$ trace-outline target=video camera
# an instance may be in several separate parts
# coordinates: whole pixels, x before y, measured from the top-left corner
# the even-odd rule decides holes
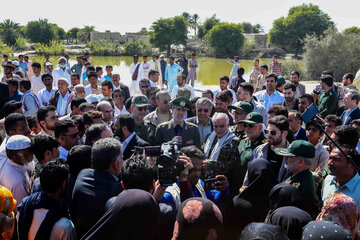
[[[152,146],[144,148],[146,156],[153,157],[157,157],[156,161],[157,175],[161,186],[170,186],[174,183],[177,182],[177,178],[181,172],[185,169],[184,164],[179,160],[179,156],[183,154],[179,150],[179,142],[177,138],[173,138],[170,143],[164,143],[160,146]]]

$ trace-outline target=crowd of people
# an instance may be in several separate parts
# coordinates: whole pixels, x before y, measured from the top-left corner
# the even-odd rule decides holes
[[[55,68],[47,54],[43,63],[29,61],[29,57],[21,55],[11,61],[5,54],[1,63],[3,70],[0,87],[0,239],[165,239],[190,239],[194,240],[221,239],[291,239],[351,239],[360,240],[360,153],[360,111],[359,106],[360,94],[353,84],[354,74],[345,73],[340,85],[336,82],[330,69],[319,73],[320,84],[310,93],[302,83],[300,73],[294,68],[288,81],[282,75],[283,66],[275,55],[269,67],[255,58],[249,79],[244,79],[245,72],[238,57],[227,60],[232,66],[229,76],[219,76],[219,89],[212,91],[204,88],[194,93],[198,63],[194,53],[189,60],[184,53],[179,60],[153,55],[149,63],[144,55],[141,63],[136,55],[130,68],[131,82],[129,86],[122,83],[119,73],[114,72],[111,65],[104,67],[91,65],[90,53],[77,57],[77,63],[71,66],[68,55],[59,58]]]

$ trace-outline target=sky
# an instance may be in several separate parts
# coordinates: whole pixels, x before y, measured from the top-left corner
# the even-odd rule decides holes
[[[73,27],[82,27],[85,25],[94,25],[96,31],[103,31],[108,30],[125,34],[125,32],[137,32],[143,27],[149,28],[153,22],[160,18],[172,17],[187,12],[191,14],[197,13],[200,17],[200,23],[215,13],[221,21],[234,23],[249,22],[253,24],[262,24],[266,33],[271,29],[273,21],[279,17],[287,15],[289,8],[306,3],[312,3],[319,6],[321,10],[329,14],[340,32],[347,28],[352,26],[356,26],[360,27],[360,18],[358,14],[360,7],[360,1],[354,0],[344,0],[340,1],[330,0],[315,0],[309,1],[305,0],[301,1],[293,0],[258,0],[254,1],[232,0],[184,0],[180,1],[148,0],[133,0],[129,1],[119,0],[103,0],[99,1],[89,0],[71,0],[51,1],[35,0],[31,1],[27,0],[17,0],[14,7],[1,11],[0,22],[8,18],[23,25],[32,20],[36,20],[39,18],[45,18],[63,28],[67,31]]]

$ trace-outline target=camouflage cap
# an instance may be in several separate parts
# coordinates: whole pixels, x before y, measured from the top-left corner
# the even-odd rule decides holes
[[[131,103],[136,105],[138,107],[142,107],[150,105],[148,103],[148,99],[145,95],[141,94],[139,94],[134,96],[133,97]]]
[[[170,102],[173,109],[174,108],[181,108],[189,110],[190,108],[188,107],[192,105],[191,104],[190,102],[187,98],[181,97],[179,97],[175,99]]]
[[[302,140],[296,140],[290,144],[288,148],[276,148],[275,151],[276,154],[282,156],[287,156],[292,157],[297,156],[307,158],[311,158],[315,157],[315,149],[313,145],[310,142]]]
[[[263,118],[261,114],[256,112],[252,112],[250,113],[246,116],[245,120],[243,120],[239,121],[239,123],[256,124],[263,123]]]
[[[247,113],[247,114],[251,112],[252,112],[252,105],[248,102],[244,101],[240,101],[228,106],[227,108],[230,109],[239,109]]]

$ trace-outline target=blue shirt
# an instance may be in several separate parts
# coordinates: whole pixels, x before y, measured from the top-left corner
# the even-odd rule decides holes
[[[14,94],[14,96],[13,94],[10,98],[10,100],[12,100],[20,102],[22,98],[23,94],[17,90]]]
[[[163,76],[164,76],[167,62],[164,60],[160,60],[161,69],[162,75]]]
[[[275,104],[284,101],[285,99],[282,93],[279,93],[279,92],[275,90],[275,91],[273,94],[269,95],[265,89],[254,94],[258,100],[258,102],[266,108],[266,111],[268,111],[270,107],[271,107]]]
[[[215,203],[216,205],[220,207],[224,205],[228,196],[230,195],[229,193],[229,189],[226,191],[221,191],[213,190],[205,191],[207,198]],[[172,195],[168,192],[165,192],[165,193],[161,202],[170,205],[175,206]],[[193,191],[194,197],[201,197],[201,195],[197,188],[195,187],[193,187]],[[204,183],[200,178],[200,182],[203,188],[204,188]],[[179,183],[178,181],[177,185]]]
[[[26,62],[19,62],[19,66],[27,72],[28,72],[28,66]]]
[[[349,196],[354,199],[357,205],[358,209],[360,209],[360,177],[358,173],[356,173],[354,177],[349,181],[347,183],[340,187],[338,186],[336,181],[336,177],[332,175],[329,175],[325,178],[323,186],[322,195],[322,200],[325,201],[328,196],[338,190],[344,194]]]
[[[182,67],[175,63],[173,65],[169,64],[166,66],[165,75],[165,80],[169,81],[168,82],[168,89],[169,93],[171,93],[173,88],[177,83],[177,78],[178,74],[181,74],[184,70]]]

